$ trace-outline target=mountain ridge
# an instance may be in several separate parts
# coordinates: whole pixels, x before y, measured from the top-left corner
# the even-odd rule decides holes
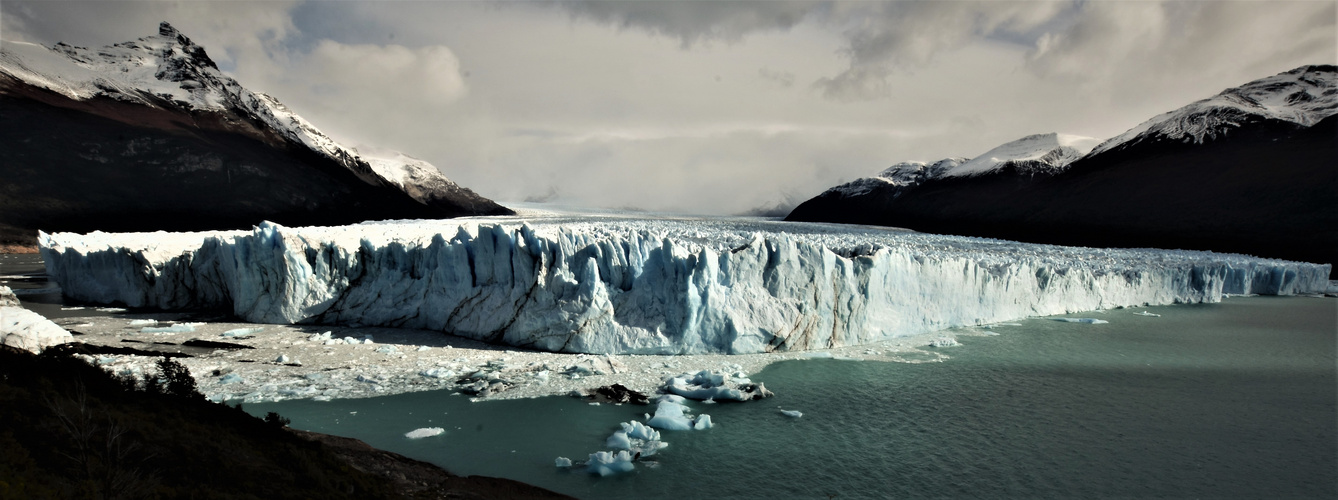
[[[182,178],[204,172],[223,172],[221,191],[238,178],[264,176],[279,186],[251,183],[252,191],[231,190],[235,201],[211,208],[187,202],[185,209],[200,218],[201,226],[182,219],[156,227],[151,219],[139,224],[117,223],[110,225],[125,230],[246,228],[266,219],[287,219],[290,224],[340,224],[376,218],[436,218],[469,215],[505,215],[513,212],[451,181],[429,164],[397,153],[387,158],[366,157],[338,143],[269,95],[251,91],[220,71],[206,51],[167,23],[161,23],[158,34],[93,50],[61,43],[49,48],[17,41],[0,46],[0,95],[7,121],[21,120],[33,126],[8,126],[0,136],[9,147],[0,154],[8,181],[0,189],[10,200],[0,202],[13,215],[0,214],[1,239],[32,239],[37,230],[85,230],[102,228],[65,223],[90,210],[116,212],[121,204],[143,206],[140,200],[119,200],[96,193],[61,193],[61,187],[38,177],[93,178],[112,184],[135,180],[104,171],[110,166],[138,174],[145,183],[165,189],[199,180]],[[108,205],[73,209],[83,195],[90,195]],[[124,216],[153,217],[155,210],[122,210]],[[75,136],[61,130],[74,127],[92,135]],[[59,200],[64,209],[54,210],[43,200]],[[304,175],[315,175],[309,188],[302,188]],[[193,188],[207,197],[207,185]],[[110,214],[93,214],[92,219],[108,219]],[[175,149],[166,152],[158,148],[170,143]],[[17,196],[38,200],[28,204]]]
[[[862,179],[833,188],[799,205],[786,220],[857,223],[896,226],[920,231],[1080,246],[1177,248],[1221,251],[1312,262],[1338,262],[1338,127],[1338,69],[1331,65],[1312,65],[1253,81],[1157,116],[1099,145],[1058,171],[1038,173],[1004,169],[969,177],[941,176],[909,183]]]

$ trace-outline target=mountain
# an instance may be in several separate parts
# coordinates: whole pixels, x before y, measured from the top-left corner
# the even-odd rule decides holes
[[[203,48],[164,22],[156,35],[92,50],[60,43],[52,47],[10,41],[0,45],[0,164],[0,241],[35,240],[36,230],[190,230],[246,228],[267,219],[295,225],[330,225],[373,219],[438,218],[472,215],[499,215],[513,212],[452,182],[430,164],[398,153],[361,154],[336,142],[270,96],[248,90],[220,71]]]
[[[1312,262],[1338,263],[1338,71],[1332,64],[1302,67],[1240,86],[1151,119],[1073,159],[1073,152],[1044,153],[1057,161],[1050,168],[1004,162],[997,168],[968,168],[998,164],[995,151],[1027,151],[1015,141],[972,160],[950,159],[931,164],[903,163],[874,176],[835,187],[803,203],[788,215],[786,220],[836,222],[898,226],[920,231],[1080,246],[1177,248],[1231,252]],[[1091,141],[1070,141],[1069,146],[1078,151]]]

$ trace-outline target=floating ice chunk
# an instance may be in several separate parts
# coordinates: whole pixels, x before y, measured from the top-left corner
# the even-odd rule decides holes
[[[693,427],[696,430],[703,430],[712,428],[714,425],[710,416],[706,414],[702,414],[697,417],[694,422]]]
[[[625,434],[630,437],[649,441],[660,439],[660,433],[652,428],[636,421],[622,422],[621,425]]]
[[[1148,317],[1160,317],[1161,315],[1159,314],[1151,313],[1147,311],[1140,311],[1133,314]]]
[[[803,358],[814,359],[825,359],[834,357],[832,353],[827,351],[820,351],[818,352],[807,352],[802,355]]]
[[[243,382],[243,378],[239,375],[235,373],[228,373],[218,380],[220,384],[227,384],[238,383]]]
[[[442,379],[451,378],[457,376],[455,371],[443,368],[431,368],[419,372],[420,376],[431,378]]]
[[[431,350],[431,346],[420,346],[415,350],[418,352],[423,352]]]
[[[795,410],[780,410],[780,414],[793,418],[798,418],[803,416],[802,412]]]
[[[655,414],[646,424],[659,429],[672,430],[692,430],[692,420],[684,414],[689,410],[685,405],[669,400],[661,400],[658,404]]]
[[[228,330],[222,333],[221,336],[226,337],[237,337],[248,336],[263,331],[264,327],[257,327],[253,328],[244,328]]]
[[[124,308],[112,307],[103,307],[101,308],[96,308],[96,310],[100,312],[113,313],[122,313],[128,310]]]
[[[632,446],[631,441],[625,431],[616,431],[606,439],[605,447],[611,448],[617,450],[629,450]]]
[[[430,428],[420,428],[409,432],[405,434],[405,437],[411,439],[420,439],[428,437],[437,436],[443,434],[445,430],[439,427],[434,427]]]
[[[960,345],[955,339],[948,337],[941,337],[931,341],[928,345],[935,348],[956,346]]]
[[[1093,318],[1051,318],[1055,321],[1073,323],[1096,324],[1106,324],[1109,322],[1104,320]]]
[[[394,346],[383,346],[376,349],[375,352],[382,354],[392,355],[399,354],[398,349]]]
[[[280,355],[275,361],[276,363],[285,364],[301,365],[300,361],[293,357],[289,356],[285,354],[286,355]]]
[[[188,323],[178,323],[168,327],[144,327],[139,331],[142,333],[189,333],[195,331],[195,325]]]
[[[317,372],[309,373],[302,376],[306,379],[313,381],[321,380],[325,378],[324,374]]]
[[[154,319],[136,319],[130,321],[128,325],[135,326],[148,326],[155,325],[159,322]]]
[[[323,342],[323,344],[328,346],[333,345],[338,345],[343,344],[343,340],[341,339],[328,339]]]
[[[753,384],[750,379],[741,376],[741,372],[734,375],[706,370],[702,370],[694,374],[685,374],[670,378],[662,388],[666,392],[692,399],[701,400],[725,400],[744,401],[763,398],[772,395],[762,384]]]
[[[587,469],[590,473],[605,476],[622,472],[629,472],[633,470],[632,456],[627,450],[615,452],[600,451],[590,455],[587,464]]]
[[[316,342],[323,341],[328,341],[332,339],[332,331],[327,331],[320,334],[313,334],[308,337],[308,341]]]
[[[563,457],[557,457],[555,460],[555,466],[561,468],[572,467],[572,462],[569,458]]]

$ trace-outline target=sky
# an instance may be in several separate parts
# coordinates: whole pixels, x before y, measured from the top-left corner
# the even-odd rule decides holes
[[[221,68],[248,88],[273,96],[338,141],[365,150],[394,149],[431,162],[455,181],[499,202],[539,200],[578,206],[702,214],[730,214],[791,206],[839,183],[875,174],[893,163],[973,156],[1025,135],[1053,132],[1110,138],[1154,116],[1247,82],[1304,65],[1338,63],[1338,12],[1334,1],[829,1],[541,1],[519,2],[342,1],[0,1],[0,39],[95,47],[156,34],[159,21],[168,21],[206,50]]]

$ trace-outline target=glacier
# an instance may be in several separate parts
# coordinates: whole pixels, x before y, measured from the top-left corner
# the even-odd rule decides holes
[[[1226,294],[1292,294],[1325,292],[1330,266],[1197,251],[1077,248],[917,233],[899,229],[727,218],[532,215],[441,220],[371,222],[348,226],[291,228],[265,222],[251,230],[186,233],[40,233],[39,242],[48,273],[71,300],[167,310],[218,308],[253,323],[370,326],[428,329],[494,343],[547,351],[608,354],[732,354],[821,349],[861,344],[955,327],[1118,307],[1219,301]]]

